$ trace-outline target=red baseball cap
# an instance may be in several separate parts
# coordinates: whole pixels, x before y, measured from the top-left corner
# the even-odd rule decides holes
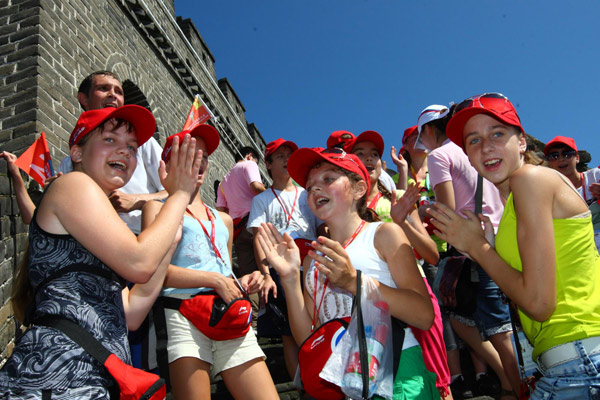
[[[369,130],[363,132],[354,139],[345,145],[345,151],[351,152],[357,143],[366,141],[371,142],[375,145],[380,156],[380,158],[383,154],[384,148],[384,141],[380,134],[375,131]]]
[[[507,97],[499,93],[486,93],[469,98],[458,104],[454,110],[454,114],[447,125],[446,131],[447,137],[464,150],[463,139],[463,129],[468,120],[475,115],[482,113],[489,115],[497,119],[506,124],[514,126],[518,128],[520,132],[524,132],[520,119],[514,107]]]
[[[298,151],[298,147],[294,142],[290,141],[287,141],[281,138],[279,138],[267,144],[264,157],[265,157],[265,159],[275,152],[278,149],[282,146],[287,146],[291,148],[294,153],[297,149]]]
[[[81,114],[70,136],[69,143],[69,148],[79,143],[84,137],[106,121],[113,118],[117,118],[127,121],[134,127],[137,138],[138,146],[140,146],[148,140],[153,135],[156,130],[156,122],[152,113],[146,108],[136,105],[125,105],[117,108],[110,107],[94,110],[86,111]]]
[[[367,183],[367,193],[370,193],[370,176],[364,165],[357,156],[349,153],[339,148],[334,147],[325,149],[321,148],[302,148],[293,153],[290,157],[287,164],[288,171],[293,180],[306,189],[307,178],[308,174],[315,164],[322,162],[327,162],[346,170],[357,174]]]
[[[418,126],[416,125],[412,126],[412,127],[405,129],[402,139],[402,144],[404,145],[409,137],[414,133],[418,133]]]
[[[577,148],[574,139],[569,137],[561,136],[556,136],[544,146],[544,153],[547,157],[549,149],[552,147],[557,144],[563,144],[567,146],[576,151],[577,151]]]
[[[339,147],[340,144],[345,145],[349,141],[354,139],[355,135],[348,131],[342,130],[332,132],[327,140],[327,148],[334,147]]]
[[[178,136],[181,144],[186,134],[190,134],[193,137],[202,138],[206,144],[208,156],[215,151],[219,144],[220,140],[218,131],[210,125],[206,124],[201,124],[190,130],[185,130],[170,136],[167,139],[161,156],[164,162],[168,162],[172,148],[173,139]]]
[[[406,129],[405,130],[402,139],[402,145],[404,145],[400,148],[399,153],[404,153],[408,151],[404,146],[408,138],[409,137],[414,133],[418,133],[418,125],[415,125],[411,127]]]

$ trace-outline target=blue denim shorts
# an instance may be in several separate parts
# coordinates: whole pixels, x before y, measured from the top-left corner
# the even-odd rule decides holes
[[[571,399],[584,400],[591,399],[600,400],[600,353],[596,353],[591,355],[587,354],[580,341],[574,341],[575,346],[579,354],[579,358],[555,366],[546,370],[540,369],[544,376],[536,382],[536,387],[530,399],[532,400]]]
[[[488,340],[489,337],[500,333],[511,332],[512,328],[510,318],[509,306],[503,300],[503,296],[498,286],[481,267],[477,265],[477,270],[479,281],[477,292],[477,307],[474,315],[466,315],[456,314],[458,320],[469,325],[468,320],[474,320],[479,330],[483,340]]]

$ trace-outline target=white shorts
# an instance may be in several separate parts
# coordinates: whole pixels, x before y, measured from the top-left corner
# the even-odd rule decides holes
[[[183,315],[179,311],[165,308],[165,316],[167,328],[168,340],[167,348],[168,354],[168,362],[170,363],[182,357],[194,357],[211,364],[211,379],[223,371],[243,364],[257,358],[267,359],[258,344],[252,326],[245,336],[235,339],[220,341],[213,340],[207,337],[201,332]]]

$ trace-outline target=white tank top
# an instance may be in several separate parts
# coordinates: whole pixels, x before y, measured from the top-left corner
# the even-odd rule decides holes
[[[376,223],[367,223],[363,229],[346,249],[353,265],[356,269],[386,285],[395,288],[397,287],[389,271],[387,263],[378,256],[374,244],[374,237],[378,227],[383,223],[381,221]],[[350,293],[333,285],[329,282],[323,293],[325,278],[324,274],[317,273],[317,289],[315,297],[315,267],[313,261],[305,275],[305,288],[313,300],[318,310],[319,325],[332,319],[346,317],[351,315],[352,297]],[[405,328],[405,338],[403,344],[403,350],[419,345],[410,328]]]

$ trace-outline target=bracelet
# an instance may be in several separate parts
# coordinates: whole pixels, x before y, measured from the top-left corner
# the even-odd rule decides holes
[[[268,275],[271,276],[270,272],[265,272],[261,274],[264,276]]]

